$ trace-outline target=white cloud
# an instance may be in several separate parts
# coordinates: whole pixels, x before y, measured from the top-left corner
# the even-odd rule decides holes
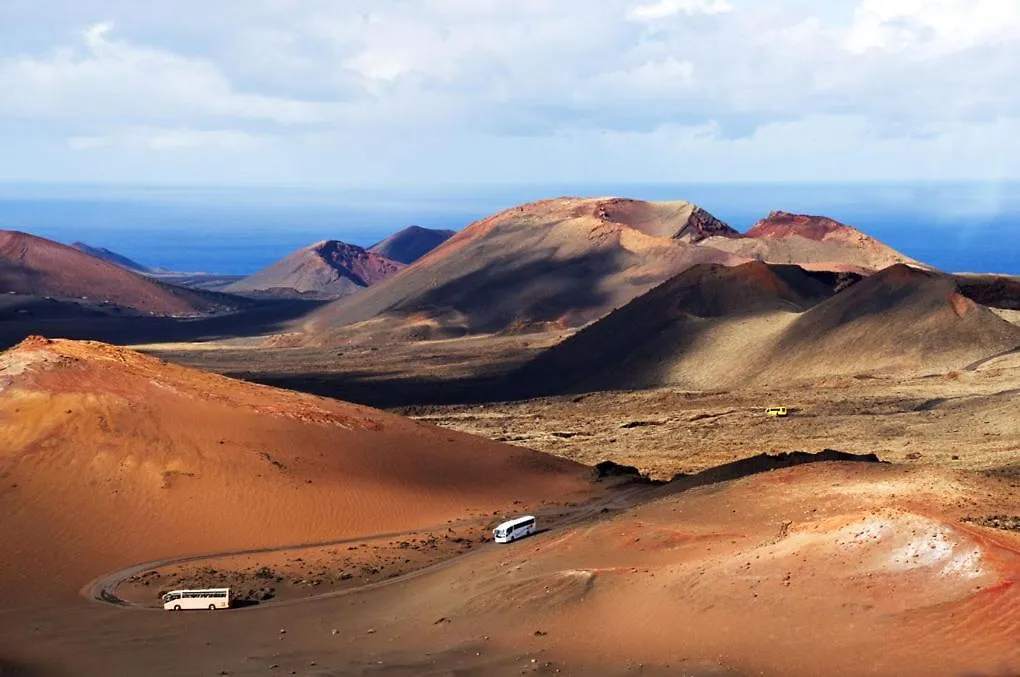
[[[71,137],[67,143],[72,149],[82,151],[112,147],[151,151],[168,151],[198,149],[210,149],[231,151],[252,150],[264,142],[264,137],[234,130],[201,130],[181,128],[174,129],[142,128],[130,128],[102,136]]]
[[[690,15],[705,14],[709,15],[729,13],[734,9],[729,0],[659,0],[656,2],[639,5],[631,9],[627,15],[630,20],[637,21],[656,21],[681,14]]]
[[[207,158],[218,171],[305,173],[304,155],[315,158],[315,175],[354,176],[370,167],[378,176],[412,167],[432,180],[454,175],[468,164],[476,177],[561,172],[565,180],[609,167],[589,160],[593,151],[611,152],[619,175],[666,178],[681,154],[699,148],[702,171],[735,163],[771,179],[779,132],[789,131],[783,142],[800,149],[799,134],[849,134],[863,148],[821,150],[831,139],[815,139],[818,153],[801,152],[797,170],[809,175],[833,171],[852,175],[871,149],[902,149],[896,170],[924,174],[940,165],[924,149],[939,146],[949,157],[969,157],[968,172],[1019,172],[1014,162],[999,155],[990,135],[1006,134],[1020,114],[1014,75],[1020,71],[1020,3],[1015,0],[659,0],[603,0],[595,10],[589,0],[232,0],[157,0],[142,4],[113,0],[48,0],[44,3],[0,3],[0,23],[20,27],[0,44],[0,147],[32,143],[81,162],[159,156],[162,171],[171,171],[171,158]],[[973,143],[976,153],[945,150],[950,142]],[[0,172],[17,171],[17,162],[0,158]],[[498,153],[470,161],[474,147]],[[529,153],[511,152],[516,143]]]
[[[323,106],[297,100],[238,91],[212,61],[184,56],[165,50],[112,39],[113,24],[99,23],[82,30],[80,45],[57,48],[45,57],[17,56],[0,61],[0,115],[80,121],[177,121],[212,117],[269,121],[284,124],[314,123],[327,116]]]
[[[915,52],[923,56],[938,56],[974,47],[1010,41],[1015,42],[1020,38],[1020,3],[1015,0],[861,0],[855,11],[854,21],[846,40],[846,46],[851,52],[862,53],[872,51]]]
[[[601,93],[625,90],[632,101],[646,101],[650,99],[669,99],[671,93],[675,96],[689,91],[695,83],[695,68],[693,62],[669,56],[661,60],[644,62],[628,69],[607,73],[598,77],[591,85],[589,95],[594,97]]]
[[[89,150],[106,147],[110,145],[110,138],[101,136],[79,136],[67,138],[67,144],[71,149],[80,151]]]
[[[259,144],[260,138],[254,135],[232,130],[161,129],[163,130],[137,130],[127,135],[125,139],[128,143],[153,150],[176,150],[196,148],[208,148],[224,150],[250,150]]]

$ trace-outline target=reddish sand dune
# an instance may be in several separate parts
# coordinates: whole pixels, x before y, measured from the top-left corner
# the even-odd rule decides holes
[[[364,407],[245,383],[175,366],[126,350],[91,342],[51,341],[34,337],[0,356],[0,542],[5,543],[0,565],[0,593],[8,606],[35,596],[71,594],[93,577],[126,565],[164,557],[296,544],[428,526],[525,501],[563,497],[583,487],[583,466],[549,456],[423,425]]]
[[[271,293],[295,293],[332,298],[346,296],[384,280],[400,271],[405,265],[377,253],[339,241],[331,240],[320,242],[300,250],[248,277],[226,286],[225,291],[236,293],[266,292]]]
[[[13,231],[0,231],[0,293],[13,292],[26,295],[80,299],[84,298],[97,303],[108,303],[142,312],[164,315],[177,314],[193,314],[214,309],[223,305],[225,298],[158,282],[65,245],[27,234]]]
[[[730,233],[730,229],[688,202],[650,203],[631,200],[562,198],[522,205],[472,224],[402,273],[350,299],[340,301],[314,314],[306,326],[310,341],[328,340],[337,329],[372,319],[393,328],[421,325],[437,335],[580,326],[623,304],[680,271],[698,263],[740,263],[743,259],[690,241],[711,233]]]
[[[809,269],[848,271],[870,273],[902,262],[919,268],[924,266],[854,228],[825,217],[791,214],[777,210],[757,224],[740,239],[728,239],[710,238],[704,242],[708,245],[743,256],[777,264],[795,264]]]
[[[519,395],[569,391],[677,385],[701,390],[822,378],[834,374],[886,373],[915,374],[959,370],[981,359],[1020,347],[1020,329],[960,294],[951,277],[902,265],[894,266],[843,289],[854,278],[851,274],[811,273],[800,268],[753,263],[733,268],[699,267],[687,271],[578,333],[522,369],[513,380]]]
[[[411,264],[442,244],[456,233],[456,231],[431,229],[415,225],[404,229],[371,246],[369,250],[393,260],[406,264]]]

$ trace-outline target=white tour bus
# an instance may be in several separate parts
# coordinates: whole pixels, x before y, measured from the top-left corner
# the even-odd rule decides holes
[[[162,598],[164,609],[174,610],[203,609],[213,610],[230,608],[230,599],[229,588],[216,589],[177,590],[166,593]]]
[[[495,543],[509,543],[517,539],[522,538],[535,533],[537,529],[535,516],[525,516],[502,523],[493,530]]]

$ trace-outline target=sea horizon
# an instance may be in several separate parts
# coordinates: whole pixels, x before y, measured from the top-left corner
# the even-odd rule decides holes
[[[366,247],[409,225],[460,230],[476,220],[521,203],[558,196],[616,196],[650,200],[690,200],[742,232],[774,210],[823,215],[855,227],[911,257],[949,272],[1020,274],[1020,182],[948,181],[944,182],[731,183],[501,184],[393,187],[263,186],[214,186],[60,183],[0,183],[0,229],[20,230],[68,244],[77,241],[109,249],[153,268],[232,275],[248,275],[300,248],[324,239],[336,239]]]

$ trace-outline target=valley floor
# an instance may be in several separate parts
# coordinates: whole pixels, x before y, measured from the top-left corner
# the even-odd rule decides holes
[[[1020,356],[1015,355],[988,363],[976,370],[914,379],[846,378],[796,387],[737,390],[725,392],[688,392],[669,388],[645,391],[607,392],[504,403],[410,407],[399,410],[419,420],[552,453],[589,464],[608,459],[635,466],[661,480],[679,473],[690,473],[758,453],[832,448],[857,453],[873,453],[890,462],[984,471],[1020,478]],[[765,416],[766,406],[787,406],[791,414],[783,419]]]
[[[503,402],[499,379],[563,337],[541,334],[515,337],[484,337],[392,346],[351,345],[338,348],[296,348],[256,349],[228,344],[193,345],[167,344],[142,347],[165,359],[242,378],[391,409],[418,420],[546,452],[590,464],[608,460],[635,466],[659,480],[681,473],[691,473],[759,453],[832,448],[855,453],[875,453],[884,460],[1020,476],[1020,354],[1006,355],[950,373],[908,378],[878,375],[830,378],[787,385],[703,392],[668,388],[634,391],[611,391]],[[778,419],[764,416],[766,406],[788,406],[791,416]]]
[[[592,494],[607,497],[590,508],[562,502],[547,509],[560,515],[548,531],[507,547],[481,541],[494,516],[477,514],[478,524],[282,553],[244,554],[139,571],[117,590],[124,599],[151,605],[152,589],[188,583],[229,584],[261,604],[224,613],[178,613],[101,603],[86,596],[59,606],[0,610],[0,675],[346,675],[389,677],[420,675],[682,675],[693,677],[857,675],[1012,675],[1020,671],[1020,534],[1020,354],[1006,355],[950,373],[916,378],[847,377],[779,387],[693,393],[671,388],[501,401],[500,379],[562,337],[537,335],[472,338],[397,346],[355,344],[330,348],[267,347],[250,340],[138,346],[166,360],[256,381],[381,406],[423,421],[592,464],[605,460],[634,466],[657,479],[710,471],[660,487],[638,484],[617,491],[595,483]],[[752,463],[732,473],[719,468],[764,452],[826,450],[875,454],[886,463],[812,462],[791,469]],[[788,406],[791,415],[777,420],[763,414],[770,405]]]

